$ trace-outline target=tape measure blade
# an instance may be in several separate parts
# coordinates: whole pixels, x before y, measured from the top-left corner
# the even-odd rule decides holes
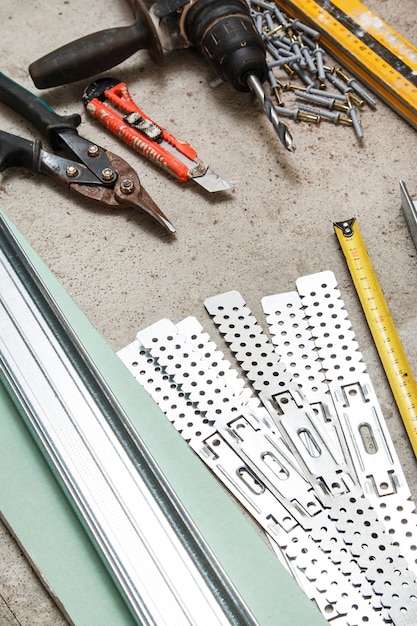
[[[372,335],[399,411],[414,451],[417,457],[417,384],[393,321],[381,287],[379,283],[356,220],[353,219],[335,223],[334,228],[343,252]]]

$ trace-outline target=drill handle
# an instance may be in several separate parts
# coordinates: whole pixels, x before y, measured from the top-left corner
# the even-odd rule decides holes
[[[36,87],[42,89],[53,87],[85,79],[91,76],[108,70],[126,59],[139,50],[148,47],[149,36],[147,31],[142,24],[134,23],[133,26],[113,28],[91,34],[67,44],[33,62],[29,67],[29,72]]]
[[[42,89],[53,87],[84,79],[108,70],[119,64],[139,50],[148,48],[155,62],[161,65],[163,61],[163,54],[160,40],[148,10],[143,0],[129,0],[135,20],[131,26],[112,28],[88,35],[69,43],[33,62],[29,67],[29,72],[36,87]]]

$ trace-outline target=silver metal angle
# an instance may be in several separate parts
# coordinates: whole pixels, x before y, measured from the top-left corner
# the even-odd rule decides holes
[[[405,218],[412,238],[415,246],[417,249],[417,202],[413,201],[408,191],[404,181],[400,181],[400,185],[401,205],[403,212]]]
[[[0,375],[37,442],[101,555],[138,624],[199,624],[203,613],[208,624],[219,626],[256,624],[254,618],[206,544],[191,519],[113,395],[17,241],[7,222],[2,221],[0,231]]]
[[[188,318],[176,326],[178,331],[186,336],[175,334],[174,325],[165,321],[153,326],[150,335],[145,332],[145,345],[141,344],[142,333],[137,333],[140,338],[119,352],[120,357],[137,379],[158,403],[170,420],[192,448],[241,503],[267,533],[283,565],[289,569],[307,595],[314,600],[326,619],[348,626],[379,619],[367,600],[358,597],[357,588],[346,584],[346,578],[321,550],[317,542],[311,541],[305,531],[228,444],[222,436],[222,431],[200,406],[199,397],[202,388],[201,373],[202,362],[207,360],[214,365],[210,374],[212,380],[216,373],[222,380],[226,377],[231,381],[231,387],[243,391],[241,382],[205,333],[198,332],[198,321]],[[179,369],[184,369],[183,376],[190,381],[190,388],[175,382]],[[187,369],[184,357],[187,353],[192,360],[193,366]],[[225,397],[219,397],[215,407],[222,406]],[[200,371],[197,388],[193,371]],[[253,403],[253,398],[247,398],[246,392],[246,400]],[[343,588],[343,594],[339,589],[340,584]],[[160,358],[162,353],[166,360]]]
[[[351,489],[333,493],[332,503],[326,502],[328,523],[323,522],[320,528],[313,528],[310,533],[321,541],[328,541],[330,558],[340,559],[341,567],[346,569],[346,575],[351,575],[353,563],[372,586],[374,593],[373,601],[378,598],[395,624],[412,624],[417,617],[415,574],[408,569],[408,565],[397,546],[393,544],[359,485],[355,483]],[[283,382],[277,383],[283,365],[241,296],[236,292],[229,292],[206,300],[206,307],[248,378],[265,406],[279,426],[288,404],[296,405],[297,394],[293,388],[286,390]],[[310,425],[303,425],[300,419],[295,429],[285,428],[286,435],[293,438],[291,442],[298,452],[300,435],[308,431],[309,439],[304,451],[318,459],[325,477],[329,468],[324,467],[332,456],[321,456],[322,442],[314,437],[311,446]],[[286,403],[277,402],[277,397],[287,393]],[[343,554],[347,547],[351,561]],[[302,395],[298,388],[298,396]]]

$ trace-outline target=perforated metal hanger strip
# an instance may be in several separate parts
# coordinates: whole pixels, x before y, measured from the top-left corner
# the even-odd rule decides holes
[[[326,619],[337,620],[338,624],[352,625],[379,619],[381,615],[379,602],[375,603],[378,613],[373,609],[368,598],[373,594],[370,585],[358,576],[352,585],[352,573],[348,579],[337,563],[333,563],[328,554],[320,548],[320,543],[311,538],[307,530],[302,527],[291,514],[291,509],[299,516],[296,493],[293,503],[287,502],[290,511],[281,504],[227,442],[212,420],[207,419],[207,413],[201,410],[199,400],[183,385],[175,382],[177,369],[181,369],[175,354],[192,354],[192,367],[198,367],[202,372],[200,360],[213,355],[205,342],[207,336],[194,337],[197,345],[191,345],[184,335],[175,334],[175,328],[164,320],[153,327],[152,348],[148,349],[148,340],[139,332],[139,339],[122,350],[119,355],[139,381],[155,399],[173,424],[194,450],[267,533],[278,557],[298,582],[310,599],[314,600]],[[228,367],[227,362],[218,359],[220,353],[216,352],[217,371],[222,378]],[[154,346],[161,343],[161,350],[170,366],[166,367],[156,355],[159,349]],[[312,515],[320,509],[315,497],[310,495],[309,508],[313,508]],[[278,466],[276,470],[282,481],[288,479],[286,467]],[[232,388],[243,388],[232,376]],[[173,339],[175,343],[174,354],[167,347]],[[219,406],[224,402],[224,396],[219,396]],[[203,354],[197,355],[197,346],[201,349]],[[161,331],[170,332],[169,339]],[[362,589],[363,597],[358,594],[358,588]],[[188,371],[181,373],[186,380]],[[288,481],[293,490],[295,482]],[[200,384],[196,389],[197,395],[201,389]],[[142,344],[141,339],[145,340],[146,347]],[[211,374],[214,378],[214,369]]]
[[[333,274],[328,272],[297,280],[297,291],[265,297],[262,301],[273,339],[272,344],[239,293],[231,292],[206,300],[206,306],[239,364],[240,376],[195,318],[188,318],[176,325],[166,319],[140,332],[136,341],[122,350],[119,355],[139,381],[155,399],[185,440],[265,531],[277,556],[328,620],[338,624],[393,623],[400,626],[417,624],[415,572],[409,571],[407,560],[414,556],[412,537],[405,521],[413,509],[407,485],[387,430],[382,429],[390,467],[383,460],[374,471],[376,480],[359,471],[361,457],[351,449],[358,444],[349,433],[350,412],[357,412],[359,399],[370,412],[370,424],[384,422]],[[408,538],[407,550],[402,549],[403,535]],[[370,492],[371,482],[378,487]],[[321,454],[316,454],[318,440]],[[297,433],[304,430],[303,440]]]
[[[339,541],[341,533],[352,542],[358,542],[356,549],[351,542],[349,551],[378,595],[383,594],[382,602],[389,610],[391,618],[395,621],[403,621],[405,612],[414,613],[415,587],[414,573],[408,571],[408,564],[396,545],[392,543],[383,526],[374,513],[371,503],[366,499],[359,485],[353,485],[349,492],[340,488],[340,477],[333,492],[333,501],[325,501],[329,511],[329,519],[339,520],[333,528],[325,525],[318,529],[317,540],[324,528],[329,533],[333,542],[332,555],[348,565]],[[288,404],[297,402],[300,395],[306,401],[300,389],[298,397],[291,379],[287,389],[282,380],[279,392],[274,384],[274,372],[279,377],[278,369],[288,371],[277,354],[273,355],[266,336],[239,292],[228,292],[205,300],[205,306],[246,375],[256,389],[262,389],[259,397],[276,422],[282,422]],[[327,440],[327,455],[322,454],[324,439],[316,440],[316,430],[309,430],[316,415],[307,410],[303,413],[311,422],[298,422],[296,429],[285,428],[289,446],[294,450],[294,444],[304,461],[309,453],[315,457],[317,473],[321,470],[323,476],[331,476],[332,468],[339,476],[343,470],[342,466],[330,468],[332,451],[336,460],[336,452]],[[323,315],[319,315],[320,320],[337,317],[333,302],[329,307],[323,306]],[[354,367],[348,359],[350,371],[363,371],[364,367],[356,355]],[[308,432],[308,438],[303,452],[300,445],[301,435]],[[340,318],[346,321],[348,312],[339,304]],[[315,296],[315,309],[320,312],[320,300]],[[366,557],[359,546],[365,546],[371,553]],[[354,537],[350,538],[351,524],[355,525]],[[285,398],[286,402],[277,402],[277,396]],[[404,579],[399,581],[398,574],[401,569]],[[410,584],[412,592],[403,592]],[[343,513],[345,508],[349,513],[347,517]],[[325,304],[328,297],[327,293],[324,298]],[[343,486],[349,483],[343,479]],[[378,580],[377,571],[382,574]],[[325,541],[326,536],[320,538]]]
[[[348,445],[351,465],[354,469],[358,481],[374,507],[379,508],[379,516],[392,540],[398,544],[410,567],[417,573],[417,517],[409,488],[374,389],[348,317],[334,273],[327,271],[297,279],[297,292],[264,297],[262,303],[274,345],[281,358],[287,362],[291,359],[291,371],[305,394],[325,406],[330,413],[336,413],[336,420]],[[317,368],[310,368],[306,377],[300,352],[309,363],[316,359]],[[288,330],[297,323],[297,335]],[[299,338],[302,333],[303,346],[301,351]]]

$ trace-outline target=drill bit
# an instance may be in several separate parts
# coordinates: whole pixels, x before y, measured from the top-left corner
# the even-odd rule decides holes
[[[286,125],[280,121],[278,114],[270,99],[266,94],[258,77],[253,74],[249,74],[247,78],[247,84],[256,98],[263,108],[265,114],[271,123],[282,144],[288,151],[293,152],[295,151],[295,146],[293,142],[293,139]]]

